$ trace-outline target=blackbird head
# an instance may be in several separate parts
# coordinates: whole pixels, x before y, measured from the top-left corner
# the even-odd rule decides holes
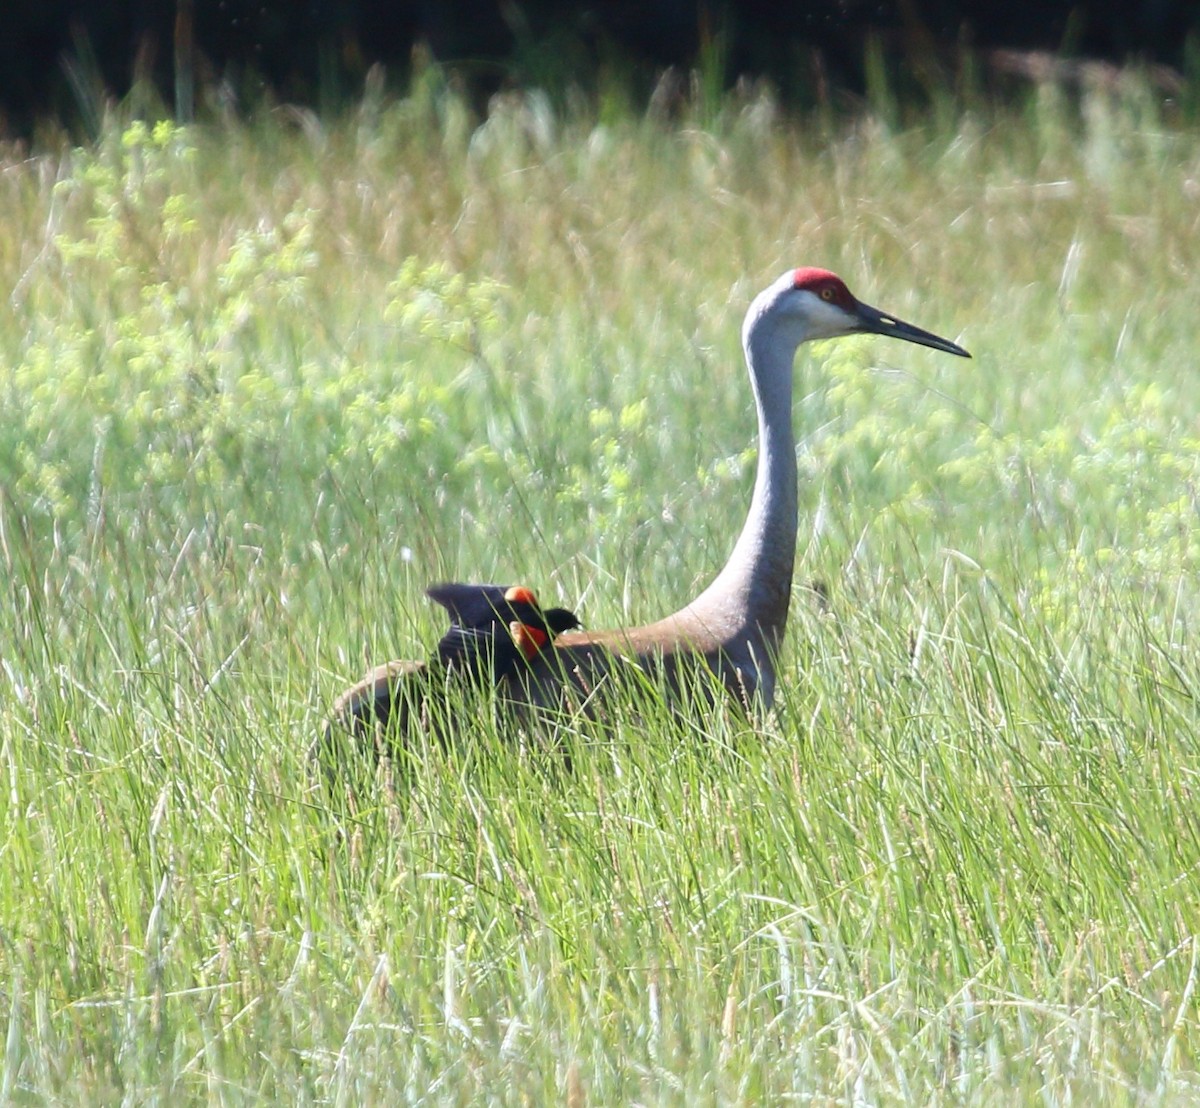
[[[544,610],[543,614],[546,626],[553,636],[582,627],[581,622],[573,612],[564,608],[557,607]]]

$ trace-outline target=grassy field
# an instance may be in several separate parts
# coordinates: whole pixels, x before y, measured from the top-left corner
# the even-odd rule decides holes
[[[0,1031],[4,1036],[0,1102],[365,1103],[1180,1103],[1200,1099],[1200,841],[1197,653],[1200,455],[1200,132],[1169,117],[1138,82],[1074,102],[1046,88],[1021,109],[947,108],[922,119],[783,117],[767,96],[731,99],[670,124],[513,93],[477,120],[432,71],[400,102],[372,96],[336,124],[295,112],[189,130],[111,120],[95,147],[0,160]],[[748,501],[755,444],[737,328],[750,297],[789,265],[832,267],[865,300],[966,344],[973,363],[871,338],[802,350],[797,366],[803,536],[776,711],[759,727],[730,714],[674,720],[650,706],[569,737],[574,770],[476,727],[453,752],[419,751],[411,781],[378,780],[377,803],[341,826],[307,778],[305,751],[334,695],[375,661],[424,655],[440,630],[422,587],[438,579],[524,580],[597,627],[658,616],[690,597],[725,559]]]

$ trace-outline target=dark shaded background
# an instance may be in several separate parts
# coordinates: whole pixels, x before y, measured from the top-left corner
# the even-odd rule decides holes
[[[267,96],[328,108],[359,93],[367,68],[379,61],[397,88],[404,88],[414,43],[425,42],[439,61],[452,64],[470,93],[483,97],[500,87],[533,83],[560,90],[573,81],[587,87],[610,73],[645,93],[665,66],[694,67],[705,49],[727,84],[743,73],[771,77],[787,101],[805,103],[830,86],[854,92],[862,89],[867,40],[873,35],[898,71],[950,61],[963,46],[981,52],[997,47],[1054,51],[1068,57],[1152,61],[1194,72],[1200,53],[1200,4],[1186,0],[991,0],[972,4],[943,0],[829,0],[823,3],[756,0],[740,3],[693,0],[610,0],[592,5],[539,0],[126,0],[87,3],[77,0],[11,0],[0,4],[0,133],[22,133],[39,117],[52,116],[69,123],[81,113],[81,86],[124,97],[137,74],[149,80],[168,106],[174,104],[175,42],[190,43],[198,88],[222,86],[245,108]]]

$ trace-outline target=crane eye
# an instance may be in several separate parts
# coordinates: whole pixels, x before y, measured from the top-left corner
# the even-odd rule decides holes
[[[820,295],[823,300],[830,302],[833,300],[833,289],[826,287],[821,290]]]

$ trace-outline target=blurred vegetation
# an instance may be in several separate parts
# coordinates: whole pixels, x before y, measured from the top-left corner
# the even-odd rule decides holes
[[[661,108],[673,106],[663,89],[692,84],[692,99],[711,110],[740,83],[767,80],[789,110],[858,108],[876,98],[882,79],[908,109],[926,111],[947,88],[982,83],[990,95],[1019,96],[1036,72],[1059,66],[1075,84],[1079,74],[1136,65],[1170,96],[1195,80],[1200,39],[1200,12],[1185,0],[992,0],[964,5],[948,0],[911,0],[899,6],[850,0],[823,6],[683,0],[651,4],[612,0],[600,5],[565,4],[558,0],[438,0],[328,0],[301,6],[281,0],[224,0],[216,5],[176,0],[82,5],[75,0],[12,5],[0,49],[0,134],[35,136],[51,121],[66,122],[77,136],[97,139],[106,101],[120,101],[142,116],[165,110],[180,122],[264,111],[281,102],[320,112],[325,119],[354,105],[369,82],[383,80],[395,95],[405,94],[430,57],[445,67],[460,94],[480,112],[494,94],[539,88],[562,111],[576,97],[614,97],[627,106],[656,97]]]
[[[389,1101],[764,1102],[792,1096],[863,1101],[1189,1100],[1198,1086],[1196,826],[1197,380],[1200,133],[1140,75],[1069,92],[1047,82],[1008,108],[948,87],[923,114],[901,106],[881,80],[867,110],[788,115],[767,86],[683,89],[670,115],[637,111],[615,91],[562,106],[540,92],[505,92],[480,110],[432,63],[401,99],[374,84],[354,111],[331,119],[293,108],[189,128],[102,108],[97,142],[0,162],[0,503],[0,1004],[8,1023],[0,1099]],[[650,707],[568,736],[575,772],[478,727],[455,751],[418,750],[410,785],[379,777],[377,804],[340,828],[305,775],[304,752],[332,696],[370,662],[423,654],[437,631],[421,588],[437,578],[526,581],[597,627],[658,616],[691,596],[723,562],[746,508],[754,461],[752,412],[737,337],[744,306],[782,269],[826,264],[867,301],[965,343],[973,363],[863,338],[803,351],[796,366],[803,537],[797,576],[828,591],[826,607],[798,587],[774,715],[753,725],[726,711],[677,719]]]

